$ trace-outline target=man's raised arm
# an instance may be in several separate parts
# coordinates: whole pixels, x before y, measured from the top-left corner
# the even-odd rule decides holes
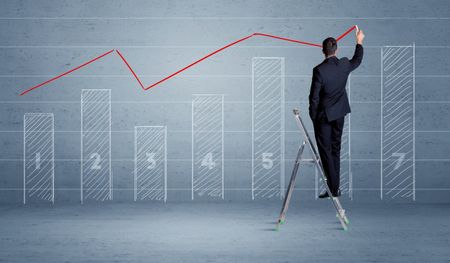
[[[362,30],[359,29],[357,25],[356,28],[356,41],[357,43],[355,48],[355,52],[352,58],[349,62],[350,62],[350,71],[352,71],[358,67],[361,63],[363,56],[363,48],[362,43],[363,45],[363,40],[365,36]]]

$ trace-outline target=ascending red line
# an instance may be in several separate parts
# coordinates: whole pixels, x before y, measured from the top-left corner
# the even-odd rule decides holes
[[[195,65],[206,59],[211,56],[227,48],[245,40],[253,36],[253,34],[246,37],[242,38],[223,47],[209,54],[194,62],[170,75],[155,83],[143,89],[147,90],[169,79],[178,74]]]
[[[350,28],[344,33],[335,40],[338,41],[345,37],[347,35],[355,29],[358,27],[355,25]]]
[[[292,39],[261,33],[254,33],[247,36],[226,45],[227,46],[222,47],[190,64],[147,87],[145,87],[140,79],[128,62],[121,53],[117,50],[111,50],[72,69],[50,79],[44,82],[30,88],[21,93],[20,96],[24,95],[31,91],[51,82],[58,79],[79,69],[115,51],[126,65],[139,84],[143,90],[147,90],[160,84],[175,76],[191,67],[216,54],[230,47],[248,39],[255,36],[260,36],[272,38],[295,43],[317,47],[323,47],[319,44],[318,44]],[[335,40],[339,41],[356,28],[356,26],[353,26]]]
[[[42,83],[28,89],[20,94],[20,96],[24,95],[31,91],[40,87],[51,82],[60,78],[77,70],[95,61],[100,59],[105,56],[106,56],[114,51],[114,49],[111,50],[105,53],[78,66],[77,67],[65,72],[46,81]]]

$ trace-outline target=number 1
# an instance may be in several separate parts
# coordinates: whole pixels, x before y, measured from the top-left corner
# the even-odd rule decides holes
[[[40,166],[41,162],[40,152],[38,152],[37,154],[36,152],[35,163],[36,170],[39,169],[40,169],[41,165]]]

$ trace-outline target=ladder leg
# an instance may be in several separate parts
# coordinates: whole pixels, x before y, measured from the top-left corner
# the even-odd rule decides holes
[[[298,171],[298,170],[300,163],[301,157],[303,153],[305,146],[306,142],[304,140],[298,151],[291,177],[284,199],[283,204],[278,221],[277,222],[277,230],[279,226],[279,225],[284,223],[286,214],[288,209],[293,190],[294,190],[296,178]]]
[[[349,221],[348,220],[345,214],[345,210],[342,207],[338,198],[339,197],[331,197],[331,200],[336,210],[336,215],[339,220],[344,231],[348,231],[347,225]],[[317,158],[316,157],[315,162],[321,175],[326,190],[329,196],[333,196],[327,182],[327,178],[326,178],[322,167],[321,164]],[[310,146],[313,147],[315,146]]]
[[[328,185],[327,181],[319,155],[306,129],[301,118],[298,110],[294,108],[294,113],[299,129],[302,130],[306,140],[308,142],[311,152],[312,150],[314,160],[320,174],[326,190],[329,196],[332,196],[332,194]],[[332,197],[331,199],[334,206],[336,210],[337,216],[342,226],[345,231],[347,230],[347,225],[349,221],[345,214],[345,210],[342,207],[338,198],[336,197]]]
[[[340,215],[343,219],[346,225],[347,224],[348,226],[349,222],[349,221],[345,213],[345,209],[343,209],[341,204],[338,198],[336,196],[335,201],[336,202],[338,207],[340,208],[339,213]]]

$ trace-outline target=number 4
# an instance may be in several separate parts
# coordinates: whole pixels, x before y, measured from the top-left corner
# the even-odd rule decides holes
[[[207,166],[209,170],[214,168],[216,164],[214,160],[213,161],[213,156],[211,152],[207,153],[209,154],[206,154],[204,158],[202,159],[201,166]]]

